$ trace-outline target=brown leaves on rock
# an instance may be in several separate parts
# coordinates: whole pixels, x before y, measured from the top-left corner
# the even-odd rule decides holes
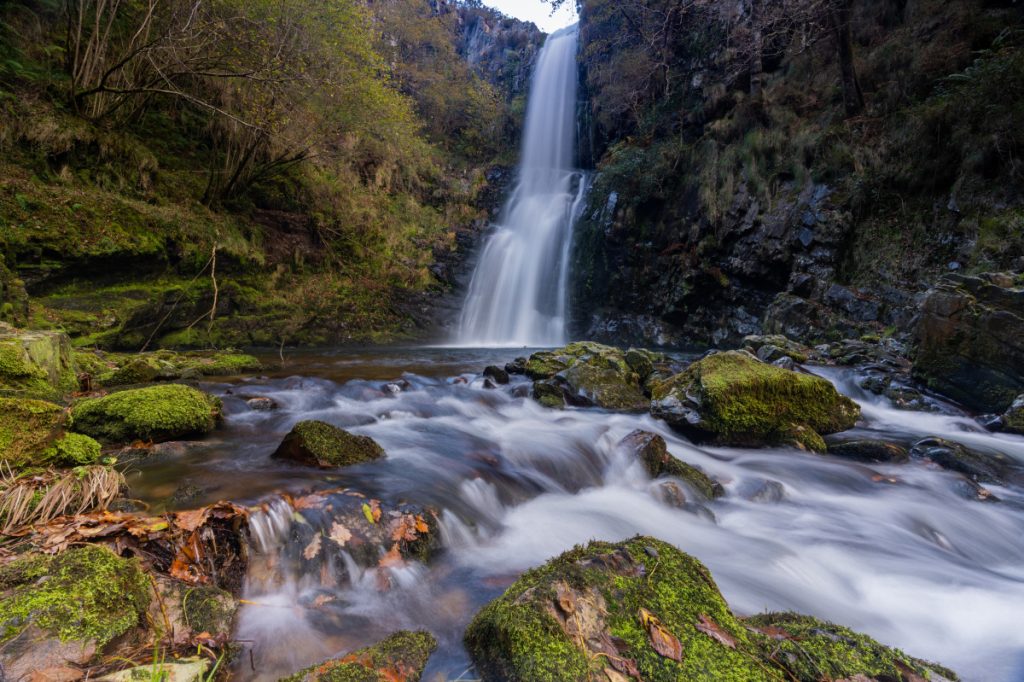
[[[334,522],[332,525],[329,538],[340,547],[345,547],[346,543],[351,540],[353,536],[350,530],[342,524],[338,522]]]
[[[653,649],[660,655],[678,662],[682,660],[683,654],[682,645],[679,639],[668,630],[655,615],[646,609],[641,607],[639,613],[641,623],[648,634],[650,643]]]
[[[321,547],[321,538],[320,534],[316,534],[304,550],[303,553],[304,558],[308,561],[312,560],[319,555]]]
[[[705,614],[701,614],[695,627],[699,631],[711,637],[723,645],[731,649],[735,649],[737,643],[736,639],[709,616]]]

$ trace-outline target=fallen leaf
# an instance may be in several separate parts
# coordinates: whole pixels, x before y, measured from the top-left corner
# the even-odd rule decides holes
[[[430,529],[427,523],[423,519],[422,515],[418,515],[415,517],[416,523],[416,530],[421,533],[428,533]]]
[[[682,646],[680,641],[661,623],[659,619],[646,609],[641,608],[639,613],[642,623],[647,630],[652,648],[660,655],[678,662],[682,660]]]
[[[778,626],[766,626],[764,627],[755,627],[754,630],[772,639],[779,640],[786,640],[794,638],[789,632]]]
[[[370,506],[366,503],[362,503],[362,509],[364,516],[370,524],[374,524],[375,522],[372,510]]]
[[[202,508],[194,510],[175,512],[174,515],[175,525],[182,529],[190,532],[195,530],[204,524],[209,513],[209,508]]]
[[[329,538],[341,547],[344,547],[348,541],[352,538],[352,533],[342,524],[338,522],[333,522]]]
[[[630,682],[630,678],[629,678],[617,671],[609,667],[605,667],[603,671],[606,676],[610,682]]]
[[[559,608],[567,615],[570,615],[576,611],[576,599],[570,588],[565,583],[559,582],[555,585],[556,593],[556,597]]]
[[[715,621],[705,614],[701,614],[695,628],[705,634],[706,634],[725,646],[732,649],[736,649],[736,639],[715,622]]]
[[[387,568],[404,566],[405,562],[400,553],[399,545],[396,542],[391,548],[380,560],[378,564],[380,568]]]
[[[303,555],[306,560],[311,560],[318,556],[321,548],[321,536],[317,533],[304,550]]]
[[[394,541],[400,541],[404,540],[408,542],[415,541],[418,536],[416,519],[411,515],[406,515],[400,517],[394,521],[392,525],[391,538]]]

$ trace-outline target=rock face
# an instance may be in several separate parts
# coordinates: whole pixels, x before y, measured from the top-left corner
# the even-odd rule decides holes
[[[127,443],[135,440],[164,441],[205,435],[213,429],[220,416],[220,401],[192,387],[171,384],[117,392],[100,398],[86,399],[75,404],[71,411],[74,430],[91,436],[101,441],[113,443]]]
[[[544,405],[557,408],[565,404],[591,406],[624,411],[641,411],[647,409],[648,401],[643,390],[643,384],[653,371],[654,363],[662,361],[664,357],[648,351],[632,349],[628,351],[591,342],[577,342],[556,350],[539,352],[532,355],[525,365],[525,372],[534,382],[534,395]]]
[[[629,434],[619,443],[619,447],[625,449],[635,455],[641,461],[651,477],[672,476],[684,480],[710,500],[725,494],[722,486],[695,467],[680,460],[669,453],[664,438],[654,433],[637,430]]]
[[[279,682],[416,682],[420,679],[424,668],[437,643],[432,635],[424,631],[400,631],[372,646],[351,653],[341,658],[330,660],[303,670]]]
[[[23,331],[0,323],[0,395],[4,394],[21,397],[34,397],[59,399],[63,393],[76,390],[78,386],[69,338],[64,333],[45,331]]]
[[[830,679],[890,679],[908,682],[928,673],[923,663],[849,630],[803,616],[768,615],[746,621],[733,615],[706,568],[695,559],[664,542],[646,536],[619,543],[593,542],[560,555],[542,567],[525,572],[500,598],[483,608],[469,625],[464,642],[484,680],[545,682],[605,679],[615,682],[638,679],[654,682],[683,680],[702,682],[725,680],[818,682],[826,670]],[[806,636],[821,646],[804,646]],[[775,656],[781,650],[799,654]]]
[[[1024,391],[1024,289],[1013,276],[997,273],[977,277],[949,276],[929,291],[923,303],[915,333],[917,344],[913,375],[936,391],[946,395],[975,410],[986,412],[1001,412],[1009,407],[1015,397]]]
[[[850,429],[861,414],[857,404],[838,393],[829,381],[821,378],[765,364],[746,352],[731,351],[711,355],[694,363],[683,372],[656,384],[653,389],[651,413],[693,438],[717,444],[758,447],[771,444],[793,443],[817,452],[824,452],[826,448],[820,436]]]
[[[304,464],[328,468],[346,466],[374,460],[384,457],[386,452],[372,439],[366,436],[355,435],[325,422],[309,420],[297,423],[285,438],[273,455],[274,458],[285,459]]]

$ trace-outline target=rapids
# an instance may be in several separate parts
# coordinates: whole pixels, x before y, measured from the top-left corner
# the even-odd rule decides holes
[[[513,351],[412,350],[351,355],[309,355],[277,376],[204,386],[224,399],[227,423],[214,438],[140,464],[129,483],[154,508],[166,507],[182,480],[203,485],[183,506],[226,498],[264,507],[252,516],[252,559],[236,636],[250,649],[237,665],[244,677],[271,681],[304,665],[363,646],[399,628],[429,628],[441,642],[423,679],[475,679],[460,641],[466,625],[480,605],[499,595],[521,571],[589,539],[617,540],[642,532],[670,541],[707,564],[733,609],[742,614],[784,609],[805,612],[863,631],[912,655],[941,662],[977,682],[1024,679],[1024,490],[988,485],[999,503],[973,500],[959,475],[923,464],[870,465],[786,449],[698,448],[649,416],[614,414],[594,409],[548,410],[524,396],[528,385],[522,377],[498,389],[485,389],[480,368],[512,359]],[[276,493],[346,486],[388,502],[403,500],[435,508],[441,519],[443,550],[427,565],[415,563],[396,569],[361,566],[341,549],[326,557],[332,570],[307,570],[291,531],[294,524],[322,522],[283,503]],[[926,414],[895,410],[883,399],[860,392],[853,369],[821,371],[863,405],[864,419],[856,431],[905,441],[934,434],[1006,453],[1024,463],[1024,438],[986,433],[962,413]],[[270,455],[294,422],[318,418],[375,438],[388,451],[387,460],[327,473],[272,461]],[[614,445],[637,427],[662,434],[672,453],[720,480],[728,493],[712,503],[687,492],[681,507],[662,481],[652,481]],[[265,412],[251,410],[242,398],[255,395],[272,397],[281,408]],[[409,387],[394,396],[381,387],[402,377]],[[334,599],[330,610],[310,608],[325,593]]]

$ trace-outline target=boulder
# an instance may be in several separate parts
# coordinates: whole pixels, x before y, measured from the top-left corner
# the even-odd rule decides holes
[[[100,460],[102,454],[100,443],[88,436],[76,433],[65,433],[43,452],[41,458],[43,462],[62,467],[74,467],[94,464]]]
[[[53,403],[37,400],[13,398],[0,398],[0,459],[14,470],[33,464],[40,464],[39,456],[61,437],[66,419],[66,414],[61,407]]]
[[[73,407],[71,413],[74,430],[108,443],[127,443],[138,440],[149,441],[165,441],[205,435],[212,431],[221,414],[221,405],[219,400],[191,387],[171,384],[122,391],[98,398],[79,400]]]
[[[646,409],[648,402],[643,390],[643,384],[654,369],[654,363],[662,361],[664,357],[646,350],[631,349],[627,351],[591,342],[577,342],[556,350],[539,352],[532,355],[526,363],[525,372],[535,383],[535,396],[545,405],[556,406],[563,403],[592,406],[621,411],[640,411]],[[562,397],[561,403],[557,400],[560,393]],[[559,390],[551,390],[552,386]]]
[[[1001,424],[1003,430],[1010,433],[1020,434],[1024,434],[1024,394],[1017,396],[1006,412],[1002,415]]]
[[[651,413],[696,440],[725,445],[757,447],[774,444],[793,443],[818,452],[826,450],[821,436],[852,428],[861,414],[858,404],[838,393],[830,382],[822,378],[765,364],[747,352],[731,351],[710,355],[694,363],[683,372],[657,384],[653,389]]]
[[[873,462],[899,463],[908,461],[910,456],[906,447],[886,441],[873,439],[856,439],[828,443],[828,453],[842,457],[864,461]]]
[[[185,659],[156,662],[123,670],[98,678],[98,682],[135,682],[156,679],[162,682],[206,682],[211,662],[207,659],[199,657],[194,657]]]
[[[784,621],[776,614],[746,621],[732,614],[707,569],[700,562],[667,543],[647,536],[618,543],[594,542],[565,553],[538,568],[527,571],[499,598],[481,609],[465,632],[465,644],[482,678],[489,681],[571,681],[607,680],[614,682],[642,679],[648,682],[740,680],[817,682],[822,679],[871,679],[914,680],[931,672],[923,663],[849,630],[804,617]],[[777,656],[774,652],[785,649],[800,652],[794,656]],[[803,647],[806,636],[822,646]]]
[[[33,670],[70,663],[83,664],[113,640],[140,624],[151,598],[150,585],[137,560],[120,558],[105,548],[88,545],[69,549],[55,556],[31,554],[0,567],[0,666],[14,680]]]
[[[45,331],[24,331],[0,323],[0,395],[52,399],[60,399],[62,395],[77,390],[78,384],[69,337],[61,332]]]
[[[916,351],[912,374],[932,389],[980,412],[1003,412],[1024,389],[1024,289],[1013,276],[997,273],[975,276],[949,275],[928,292],[923,302],[915,331]]]
[[[936,437],[920,440],[912,446],[910,453],[912,457],[929,460],[944,468],[964,474],[975,481],[995,483],[1001,483],[1020,471],[1020,465],[1011,457],[999,452],[984,452],[970,449],[959,443]]]
[[[429,658],[438,645],[435,638],[427,631],[400,631],[372,646],[358,650],[340,658],[331,660],[312,666],[279,681],[282,682],[340,682],[345,681],[360,682],[365,681],[418,682]]]
[[[330,424],[321,421],[307,420],[296,424],[273,454],[273,458],[284,459],[309,465],[327,468],[347,466],[375,460],[385,456],[384,450],[372,438],[353,434]]]
[[[510,379],[509,374],[506,370],[496,366],[489,366],[483,371],[483,376],[492,380],[496,384],[503,385],[509,383]]]
[[[681,479],[689,484],[707,498],[712,499],[722,496],[725,492],[722,486],[695,467],[680,460],[669,453],[664,438],[654,433],[637,430],[627,435],[618,445],[638,458],[652,478],[663,476],[671,476]]]

